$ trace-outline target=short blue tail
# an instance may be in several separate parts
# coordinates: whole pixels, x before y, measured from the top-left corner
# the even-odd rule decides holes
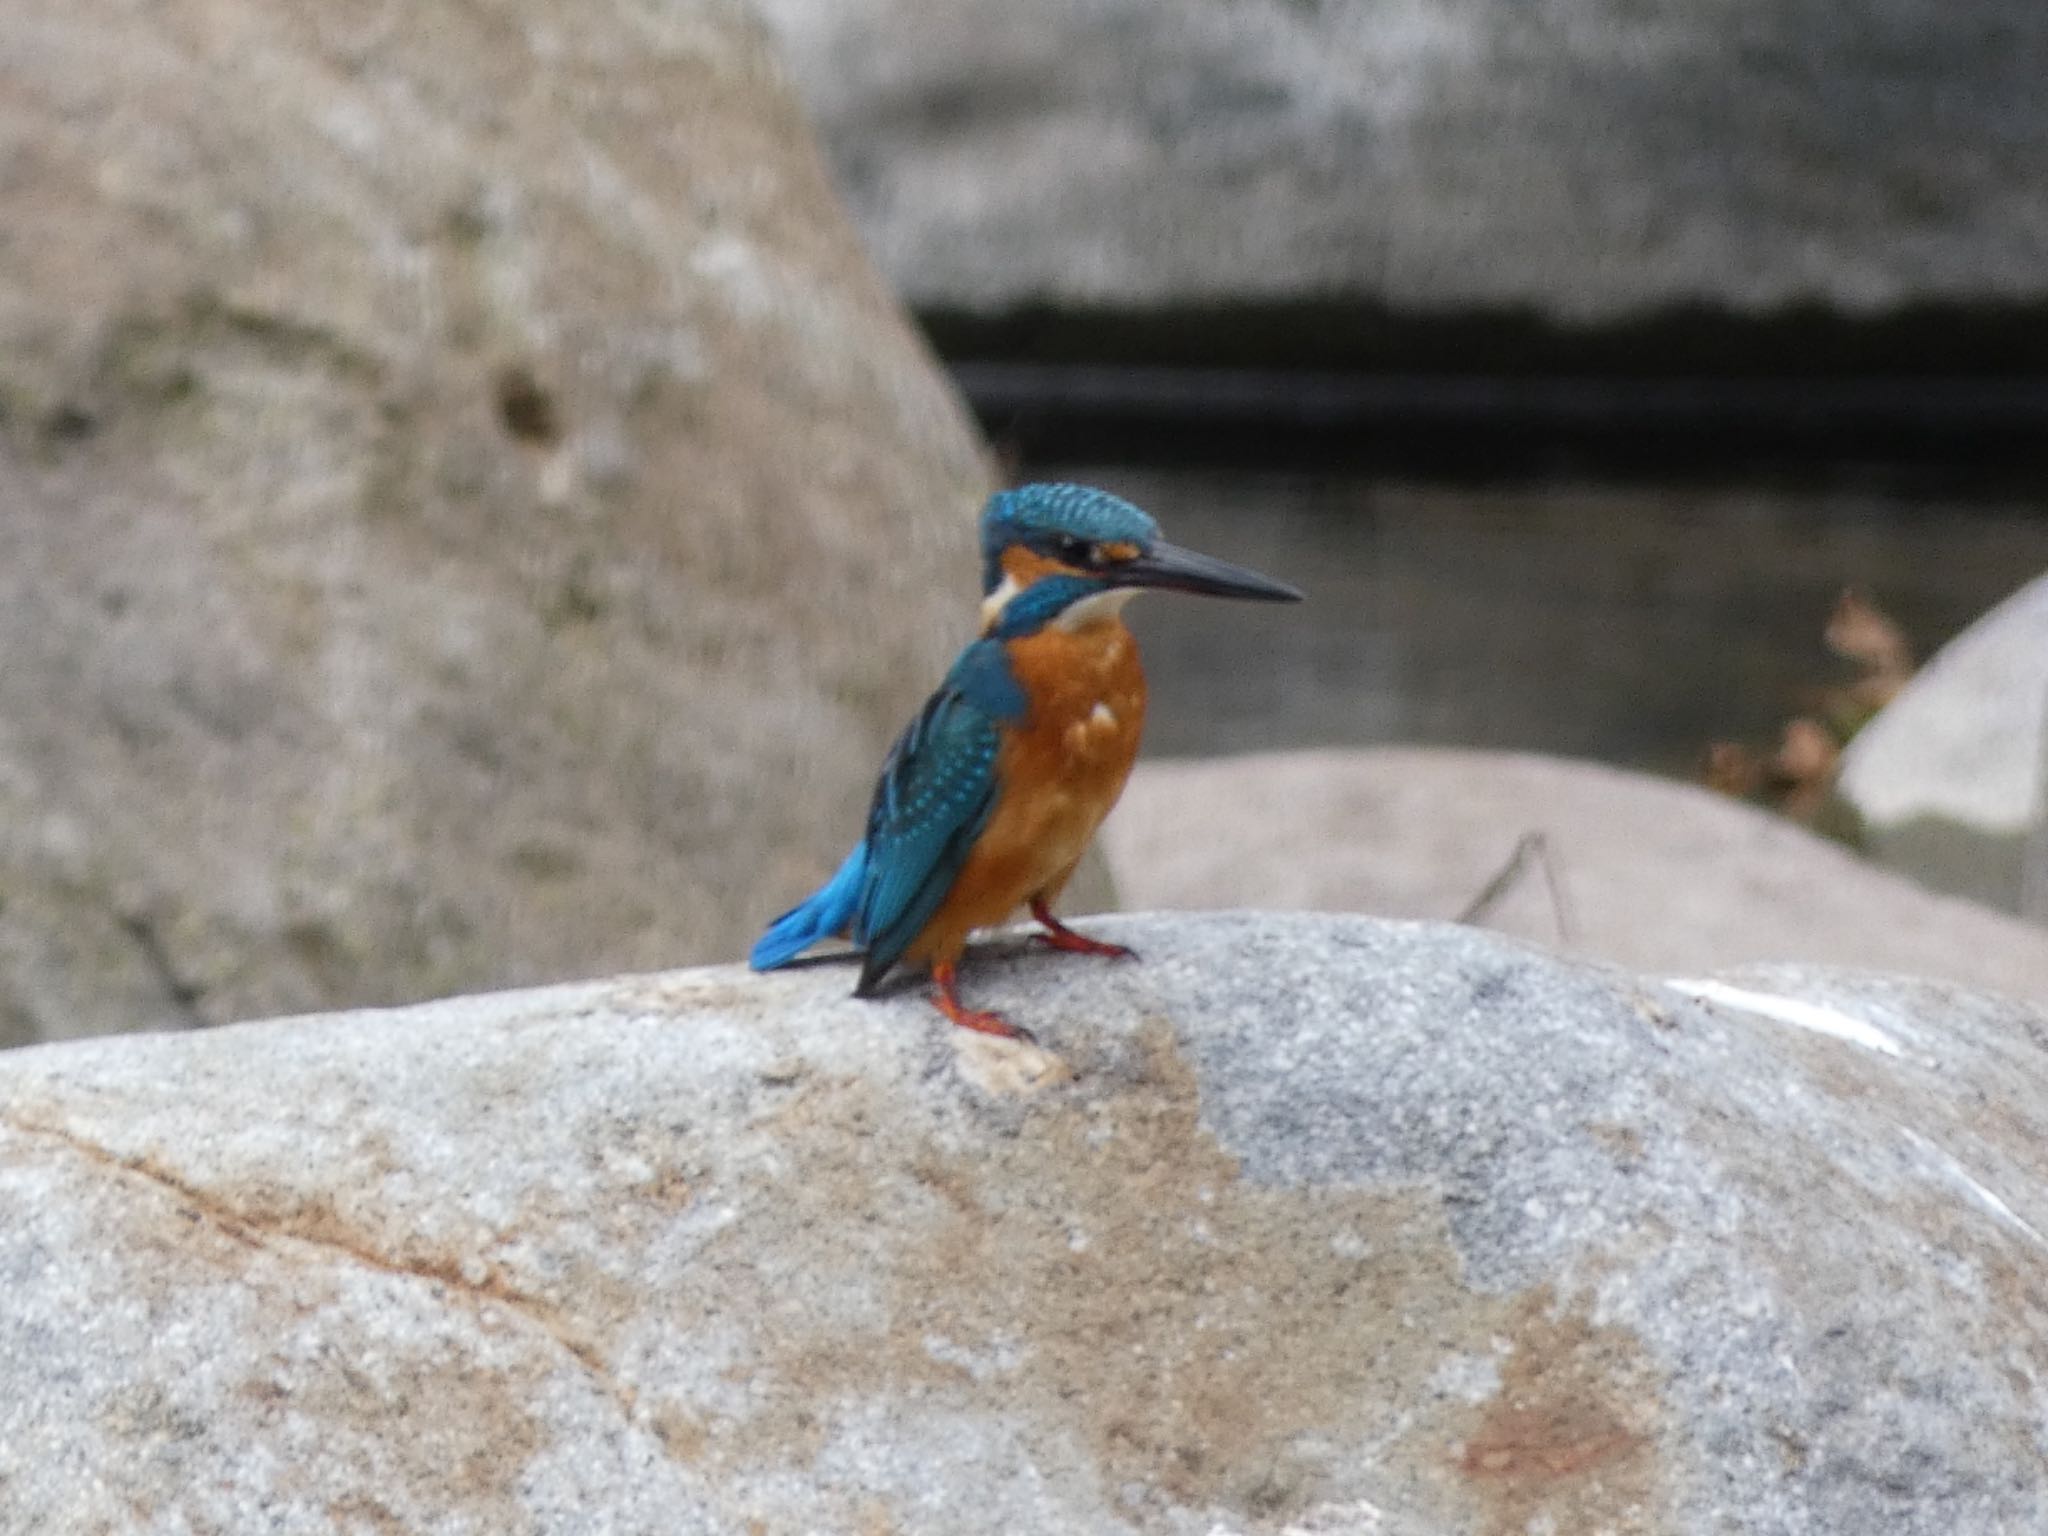
[[[844,934],[853,919],[867,871],[867,850],[864,842],[850,853],[830,882],[804,902],[775,920],[753,947],[748,960],[753,970],[764,971],[785,965],[812,944],[824,938]]]

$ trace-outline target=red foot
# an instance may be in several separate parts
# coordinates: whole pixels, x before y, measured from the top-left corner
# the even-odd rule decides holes
[[[1049,931],[1037,936],[1040,941],[1060,951],[1116,958],[1137,959],[1137,953],[1129,947],[1090,939],[1060,922],[1042,899],[1034,898],[1028,903],[1032,916]]]
[[[955,1026],[998,1037],[1016,1039],[1035,1045],[1037,1040],[1028,1030],[1010,1023],[994,1012],[967,1009],[961,1002],[956,991],[956,966],[948,962],[934,967],[931,974],[935,991],[933,1003]]]

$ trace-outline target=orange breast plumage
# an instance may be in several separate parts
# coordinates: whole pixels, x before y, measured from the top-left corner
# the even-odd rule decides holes
[[[1030,704],[1026,718],[1006,733],[995,765],[1000,786],[997,804],[944,905],[905,958],[943,960],[960,952],[971,929],[997,923],[1036,896],[1051,902],[1065,885],[1101,822],[1115,804],[1134,762],[1143,730],[1146,690],[1135,639],[1118,617],[1111,615],[1074,629],[1053,625],[1005,644],[1011,667]]]

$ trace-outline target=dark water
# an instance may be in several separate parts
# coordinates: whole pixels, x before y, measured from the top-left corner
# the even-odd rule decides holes
[[[1399,742],[1536,750],[1690,775],[1716,738],[1768,743],[1818,688],[1854,675],[1825,649],[1820,632],[1841,589],[1857,585],[1902,625],[1922,656],[2048,566],[2048,493],[1993,495],[1887,488],[1687,488],[1573,484],[1472,488],[1353,477],[1041,462],[1028,475],[1103,484],[1153,511],[1172,540],[1246,563],[1304,587],[1310,602],[1291,609],[1152,595],[1132,610],[1153,683],[1148,752],[1189,755],[1311,745]]]

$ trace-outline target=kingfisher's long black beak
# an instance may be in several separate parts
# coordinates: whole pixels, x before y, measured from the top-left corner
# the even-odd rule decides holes
[[[1293,587],[1231,563],[1158,540],[1143,554],[1114,566],[1111,579],[1119,586],[1161,589],[1252,600],[1283,602],[1302,601],[1303,594]]]

